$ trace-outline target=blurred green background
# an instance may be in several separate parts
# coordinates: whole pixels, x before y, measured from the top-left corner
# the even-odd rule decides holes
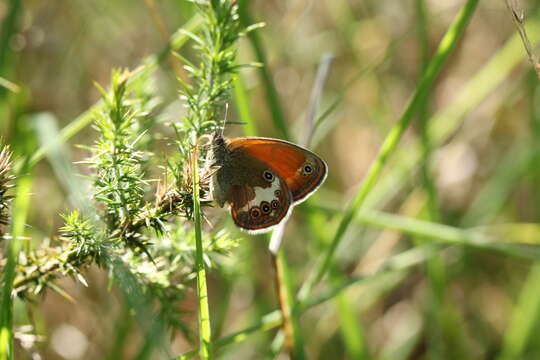
[[[286,231],[284,245],[295,287],[299,286],[329,242],[339,222],[339,213],[353,196],[389,130],[401,116],[425,66],[464,1],[412,0],[317,0],[265,1],[250,1],[247,10],[253,21],[267,23],[258,33],[292,140],[300,141],[318,66],[325,53],[334,57],[317,114],[332,110],[317,129],[310,147],[328,162],[329,178],[313,199],[296,209]],[[416,117],[367,200],[367,208],[467,229],[487,230],[495,241],[539,241],[537,227],[511,224],[536,223],[540,218],[540,85],[527,59],[504,1],[481,1],[458,47],[453,51],[423,109]],[[350,287],[340,295],[304,313],[300,321],[308,359],[540,359],[540,343],[535,336],[540,329],[540,267],[531,261],[479,248],[444,245],[436,249],[441,254],[417,266]],[[162,52],[170,36],[195,15],[192,3],[176,0],[115,0],[73,1],[6,0],[0,1],[0,76],[11,83],[0,89],[0,137],[12,147],[17,157],[33,153],[39,145],[35,123],[37,114],[52,113],[59,129],[68,125],[100,99],[93,82],[108,86],[112,68],[136,68],[145,57]],[[103,272],[93,267],[88,270],[88,289],[67,278],[60,284],[77,301],[73,303],[51,291],[30,306],[40,337],[34,347],[43,359],[78,359],[133,358],[142,336]],[[277,307],[266,238],[243,235],[244,241],[210,273],[210,302],[215,338],[243,329]],[[391,256],[430,241],[429,237],[412,235],[361,216],[353,222],[338,249],[330,276],[316,291],[321,291],[346,278],[372,274]],[[36,243],[54,237],[63,220],[58,215],[70,207],[64,185],[46,159],[35,168],[28,233]],[[165,123],[182,119],[183,110],[176,78],[184,76],[179,60],[173,57],[163,62],[155,76],[156,92],[162,97],[160,142],[154,152],[166,158],[173,132]],[[257,135],[279,137],[259,69],[249,68],[240,72]],[[220,359],[287,358],[273,353],[271,344],[276,330],[257,333],[218,352]],[[65,150],[72,162],[90,156],[76,144],[90,145],[97,135],[89,125],[69,140]],[[532,43],[540,39],[540,22],[537,1],[522,1]],[[187,324],[196,331],[196,307],[193,290],[181,306]],[[192,341],[177,333],[171,337],[170,357],[192,349]],[[239,45],[239,63],[257,61],[251,42],[244,38]],[[214,224],[226,216],[224,210],[209,212]],[[227,136],[240,135],[245,128],[231,125]],[[193,56],[192,43],[179,50],[184,57]],[[230,118],[238,118],[236,103],[232,97]],[[33,358],[30,354],[19,347],[20,359]],[[73,166],[78,173],[89,173],[83,164]],[[123,349],[114,348],[122,335]],[[25,344],[22,334],[16,343]]]

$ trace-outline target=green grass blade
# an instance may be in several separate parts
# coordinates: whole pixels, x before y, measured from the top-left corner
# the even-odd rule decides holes
[[[365,336],[362,328],[358,321],[359,317],[354,306],[351,303],[345,294],[341,293],[336,298],[337,311],[340,324],[340,329],[345,345],[347,352],[351,359],[361,360],[364,359],[369,359],[366,346],[363,341]]]
[[[499,161],[499,165],[495,171],[484,185],[478,192],[471,204],[461,219],[461,224],[465,226],[476,226],[488,223],[494,218],[505,204],[515,187],[516,182],[527,173],[529,168],[534,165],[534,153],[529,152],[533,145],[528,140],[515,145],[506,152]]]
[[[527,278],[520,295],[517,303],[513,310],[509,324],[504,335],[503,344],[501,352],[497,359],[502,360],[520,359],[524,357],[524,350],[531,337],[533,329],[537,321],[540,314],[540,264],[535,264],[531,270]]]
[[[540,247],[523,244],[515,244],[502,242],[486,233],[472,230],[465,230],[450,226],[386,213],[375,211],[360,211],[355,217],[363,224],[386,229],[397,230],[410,235],[432,240],[450,245],[457,245],[489,250],[511,256],[527,259],[540,260]]]
[[[441,41],[434,57],[430,62],[412,98],[398,122],[391,130],[384,141],[376,158],[369,170],[353,201],[344,214],[331,244],[327,249],[322,259],[318,264],[299,292],[298,299],[301,303],[307,298],[315,284],[319,282],[328,270],[335,252],[354,216],[375,184],[383,167],[395,149],[404,132],[418,108],[433,86],[434,82],[446,61],[464,32],[478,4],[478,0],[469,0],[461,10]]]
[[[202,237],[200,200],[199,195],[200,192],[199,187],[198,148],[196,146],[193,152],[192,167],[193,195],[194,211],[193,211],[196,246],[196,253],[195,258],[196,264],[197,290],[199,310],[199,322],[200,356],[202,360],[212,359],[211,328],[210,316],[208,300],[208,293],[206,281],[206,273],[204,259]]]
[[[242,128],[245,135],[248,136],[257,136],[257,130],[256,125],[249,107],[249,99],[248,94],[241,76],[241,74],[237,74],[234,79],[234,98],[238,112],[239,117],[242,122],[245,123]]]
[[[286,140],[290,140],[290,136],[285,115],[276,89],[269,71],[265,52],[261,41],[257,31],[251,31],[247,35],[255,53],[256,61],[264,65],[260,67],[259,71],[264,88],[266,93],[266,97],[270,108],[274,126],[278,133],[278,136]],[[254,23],[253,22],[248,11],[248,6],[249,0],[238,0],[240,21],[243,26],[248,26]]]
[[[12,293],[13,287],[21,244],[27,217],[29,209],[32,183],[32,176],[28,174],[29,167],[23,166],[22,171],[18,177],[14,202],[13,209],[12,237],[7,241],[6,246],[7,262],[3,276],[0,312],[0,360],[14,359],[13,336],[13,302]]]
[[[2,24],[0,34],[0,73],[3,76],[13,71],[8,71],[8,66],[10,66],[9,56],[13,53],[11,47],[13,36],[18,32],[17,23],[22,7],[22,0],[11,0],[5,2],[5,8],[4,6],[5,15],[2,20]],[[3,87],[0,87],[0,100],[2,100],[7,93],[7,88]]]
[[[32,119],[41,148],[47,149],[46,155],[58,180],[63,186],[69,196],[68,197],[74,207],[80,209],[84,209],[90,206],[83,196],[85,191],[81,185],[80,180],[74,173],[71,160],[69,157],[69,151],[61,140],[61,136],[57,126],[58,122],[52,113],[39,113],[32,116]]]

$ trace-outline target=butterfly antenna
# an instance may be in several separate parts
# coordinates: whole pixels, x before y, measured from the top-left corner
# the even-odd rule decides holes
[[[221,131],[220,136],[223,137],[224,133],[224,129],[227,122],[228,112],[228,103],[226,103],[225,106],[225,111],[223,125],[221,129]]]

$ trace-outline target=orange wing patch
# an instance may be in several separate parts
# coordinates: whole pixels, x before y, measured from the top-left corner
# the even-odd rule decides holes
[[[282,178],[286,183],[292,194],[294,203],[304,200],[320,186],[326,177],[327,173],[327,167],[324,161],[318,156],[310,151],[292,143],[281,140],[265,138],[251,137],[244,137],[230,140],[229,146],[232,151],[244,151],[251,156],[266,164]]]

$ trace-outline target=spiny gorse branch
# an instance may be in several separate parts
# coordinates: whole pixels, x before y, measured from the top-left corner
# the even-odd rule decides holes
[[[19,272],[14,285],[14,293],[22,298],[30,298],[48,288],[59,289],[55,281],[66,276],[73,277],[85,285],[84,270],[93,264],[111,270],[118,264],[122,264],[139,285],[149,302],[157,300],[151,307],[162,322],[176,329],[186,329],[180,318],[178,303],[184,297],[185,287],[193,280],[195,244],[194,236],[189,223],[170,223],[170,218],[174,215],[189,216],[190,210],[189,174],[182,176],[185,181],[183,190],[174,192],[174,198],[159,191],[154,201],[150,195],[152,180],[147,178],[145,169],[156,165],[147,147],[152,141],[153,113],[158,101],[151,93],[151,80],[146,76],[138,77],[138,81],[127,81],[132,73],[124,71],[114,71],[109,92],[100,87],[105,106],[101,111],[95,113],[95,128],[100,135],[95,144],[87,148],[93,153],[91,158],[80,163],[90,165],[94,172],[90,176],[94,204],[85,209],[77,209],[63,216],[65,224],[60,230],[57,246],[47,246],[29,251],[20,262]],[[224,254],[238,243],[223,231],[209,236],[210,241],[204,247],[210,261],[217,254]],[[118,271],[108,271],[114,279]]]
[[[11,173],[12,160],[11,159],[12,155],[10,150],[8,146],[3,146],[0,152],[0,241],[4,235],[4,227],[8,225],[9,221],[9,206],[14,196],[8,195],[8,191],[13,185],[11,183],[14,177]]]

